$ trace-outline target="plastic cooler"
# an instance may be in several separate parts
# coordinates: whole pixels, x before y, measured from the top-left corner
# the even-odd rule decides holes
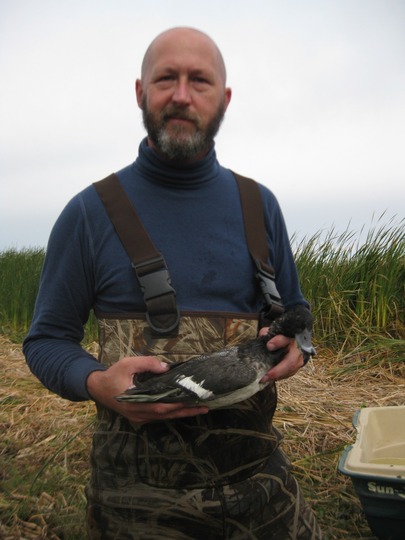
[[[347,447],[342,454],[338,467],[343,474],[350,476],[355,490],[361,503],[371,530],[378,538],[386,540],[405,540],[405,406],[390,406],[365,408],[356,412],[353,418],[353,424],[357,431],[356,442],[352,445]]]

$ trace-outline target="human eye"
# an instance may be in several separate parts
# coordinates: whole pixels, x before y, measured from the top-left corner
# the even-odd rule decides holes
[[[191,80],[193,84],[197,89],[201,89],[202,90],[210,86],[210,82],[209,78],[202,74],[196,74],[191,77]]]
[[[166,88],[173,84],[175,77],[173,74],[169,73],[162,73],[164,74],[157,75],[154,82],[158,87],[162,88]]]
[[[164,74],[166,75],[161,75],[158,80],[161,81],[173,80],[174,78],[175,77],[171,74]]]
[[[195,76],[193,79],[194,81],[204,83],[208,83],[208,80],[203,76]]]

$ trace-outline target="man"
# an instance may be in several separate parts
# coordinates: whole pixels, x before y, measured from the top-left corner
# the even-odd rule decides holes
[[[135,162],[116,174],[157,250],[164,255],[181,316],[177,331],[167,336],[156,334],[145,316],[145,299],[127,254],[93,185],[74,198],[61,214],[51,234],[32,326],[23,348],[32,371],[48,388],[71,400],[94,399],[98,409],[98,422],[93,439],[91,479],[87,488],[89,536],[94,539],[167,539],[230,538],[319,539],[322,535],[289,470],[288,462],[278,447],[280,436],[271,424],[276,404],[275,383],[234,407],[212,411],[203,406],[194,407],[181,403],[120,403],[115,397],[133,384],[134,375],[146,371],[165,372],[168,362],[178,361],[256,336],[259,314],[265,302],[255,279],[255,267],[247,249],[239,194],[233,174],[217,163],[213,141],[231,99],[223,57],[215,44],[205,33],[189,28],[174,28],[159,35],[147,50],[142,64],[141,79],[136,81],[136,95],[147,132]],[[271,264],[275,267],[278,290],[287,309],[297,304],[307,304],[301,293],[281,211],[272,193],[261,186]],[[304,364],[294,340],[278,335],[268,342],[268,349],[289,348],[286,357],[264,377],[272,381],[294,375]],[[84,325],[92,308],[99,320],[101,353],[98,361],[80,348]]]

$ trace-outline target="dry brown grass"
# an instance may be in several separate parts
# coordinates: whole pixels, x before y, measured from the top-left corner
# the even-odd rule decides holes
[[[88,457],[94,408],[91,403],[70,403],[46,391],[30,373],[24,361],[20,347],[0,336],[0,367],[2,378],[0,393],[0,433],[0,540],[42,539],[84,539],[84,488],[88,471]],[[399,364],[392,366],[386,362],[364,370],[338,372],[343,367],[362,362],[362,358],[340,358],[329,351],[319,351],[317,359],[291,379],[279,383],[279,408],[275,421],[285,436],[283,444],[293,463],[295,473],[308,499],[317,513],[327,540],[337,539],[344,540],[373,538],[365,520],[349,479],[337,472],[337,463],[344,446],[353,442],[355,434],[352,424],[353,413],[362,406],[405,405],[405,365]]]
[[[350,479],[337,471],[337,465],[343,448],[355,441],[355,431],[352,425],[353,413],[362,407],[397,405],[405,405],[405,364],[398,364],[391,366],[387,361],[368,369],[346,370],[341,369],[355,363],[361,364],[362,358],[340,358],[329,351],[319,351],[319,356],[310,364],[295,376],[279,383],[279,409],[277,413],[276,424],[282,429],[284,436],[283,444],[294,465],[295,474],[301,485],[307,498],[316,512],[327,539],[351,540],[358,539],[374,539],[363,514],[360,503],[355,494]]]
[[[91,436],[89,429],[76,436],[94,418],[94,406],[90,403],[70,403],[50,393],[31,375],[21,353],[21,348],[0,337],[0,368],[2,376],[2,384],[0,390],[0,430],[1,434],[0,453],[0,540],[85,538],[83,525],[84,492],[83,487],[88,469],[88,450]]]

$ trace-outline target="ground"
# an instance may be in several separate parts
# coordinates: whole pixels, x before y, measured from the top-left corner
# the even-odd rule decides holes
[[[85,496],[84,489],[88,472],[88,457],[94,411],[93,403],[70,403],[46,391],[28,370],[21,352],[21,347],[0,336],[0,371],[3,377],[0,392],[0,540],[46,539],[81,540],[85,538],[84,519]],[[294,472],[308,500],[317,514],[327,540],[374,539],[365,519],[349,478],[337,472],[337,463],[344,447],[354,442],[355,436],[352,420],[355,411],[365,406],[405,405],[405,366],[378,363],[367,369],[352,370],[352,363],[361,364],[361,358],[344,358],[325,350],[319,350],[317,358],[292,378],[279,382],[279,404],[275,422],[284,437],[283,446],[292,461]]]

